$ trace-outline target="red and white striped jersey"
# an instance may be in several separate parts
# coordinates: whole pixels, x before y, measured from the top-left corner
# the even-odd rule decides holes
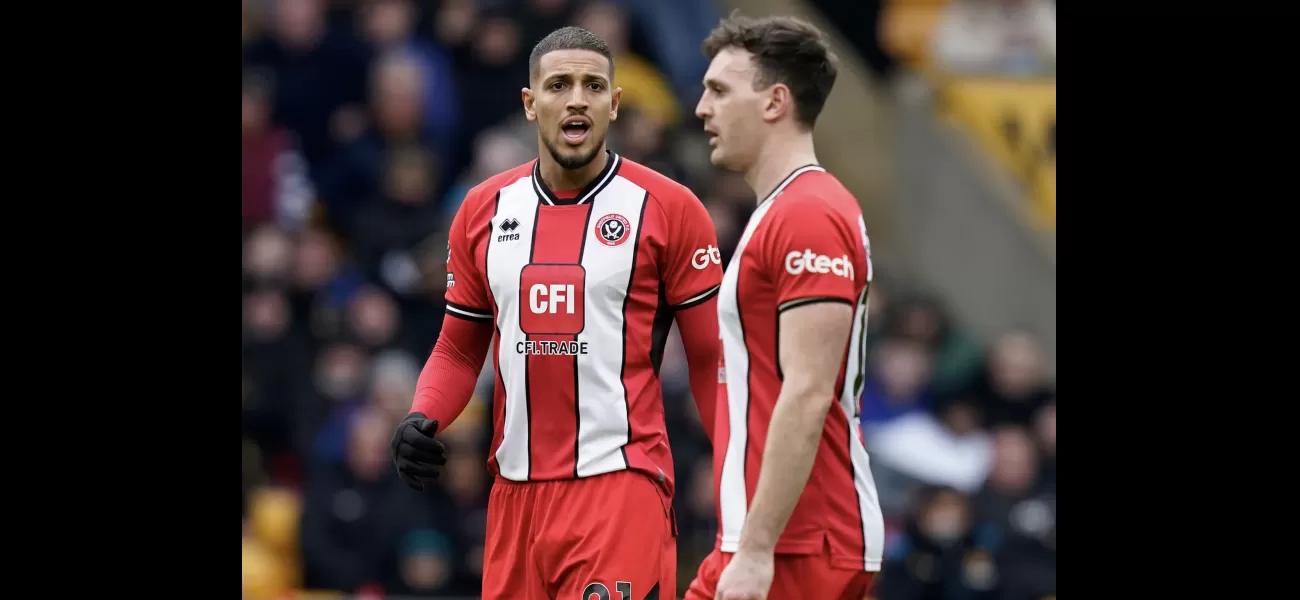
[[[714,473],[719,512],[719,548],[725,552],[735,552],[760,473],[768,428],[784,378],[779,360],[780,314],[785,309],[815,302],[842,302],[856,308],[850,340],[835,384],[838,395],[827,416],[811,476],[775,549],[779,554],[821,553],[829,546],[833,563],[840,567],[879,571],[884,541],[883,519],[864,444],[857,423],[865,367],[864,344],[868,287],[872,277],[869,242],[858,202],[838,181],[818,166],[805,166],[790,174],[754,211],[724,276],[719,301],[725,386],[720,386],[720,400],[715,419]]]
[[[624,469],[643,471],[672,494],[673,470],[665,426],[659,368],[674,312],[706,301],[717,293],[722,273],[713,224],[701,202],[686,187],[610,151],[607,166],[586,189],[569,193],[548,190],[534,161],[492,177],[469,192],[450,228],[446,311],[461,318],[495,322],[494,351],[496,378],[489,470],[511,481],[559,480],[587,477]]]

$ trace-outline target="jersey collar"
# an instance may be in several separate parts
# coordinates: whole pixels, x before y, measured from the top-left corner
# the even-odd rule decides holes
[[[800,175],[807,172],[814,171],[824,172],[825,170],[821,165],[811,164],[800,167],[796,169],[782,180],[770,194],[764,198],[764,200],[757,205],[761,206],[773,200],[790,184]]]
[[[589,202],[597,195],[613,180],[621,165],[622,159],[618,154],[610,150],[606,150],[608,157],[607,163],[602,171],[572,200],[561,200],[546,186],[542,179],[540,171],[540,159],[536,160],[533,168],[531,178],[534,189],[540,201],[548,205],[572,204],[577,205]]]

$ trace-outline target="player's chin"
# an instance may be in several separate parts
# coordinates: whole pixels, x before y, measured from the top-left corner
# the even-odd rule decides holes
[[[733,167],[729,163],[728,158],[724,152],[719,148],[716,147],[711,150],[710,157],[711,164],[716,167],[728,170],[733,170]]]

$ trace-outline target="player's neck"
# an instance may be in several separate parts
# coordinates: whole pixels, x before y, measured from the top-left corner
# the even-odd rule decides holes
[[[818,164],[811,133],[801,133],[796,136],[782,140],[771,139],[765,144],[752,168],[745,173],[745,179],[756,194],[756,202],[763,202],[787,176],[800,167]]]
[[[584,166],[577,169],[565,169],[555,161],[543,146],[540,150],[540,171],[543,182],[550,190],[557,191],[579,190],[584,188],[594,180],[604,169],[609,159],[606,149],[603,145],[601,150],[591,162]]]

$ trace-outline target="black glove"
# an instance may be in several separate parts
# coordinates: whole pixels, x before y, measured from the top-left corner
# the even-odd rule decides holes
[[[427,480],[434,480],[439,477],[441,467],[446,464],[445,446],[433,438],[439,424],[437,420],[430,420],[420,413],[410,413],[398,426],[391,440],[391,446],[396,466],[400,477],[412,488],[423,491]]]

